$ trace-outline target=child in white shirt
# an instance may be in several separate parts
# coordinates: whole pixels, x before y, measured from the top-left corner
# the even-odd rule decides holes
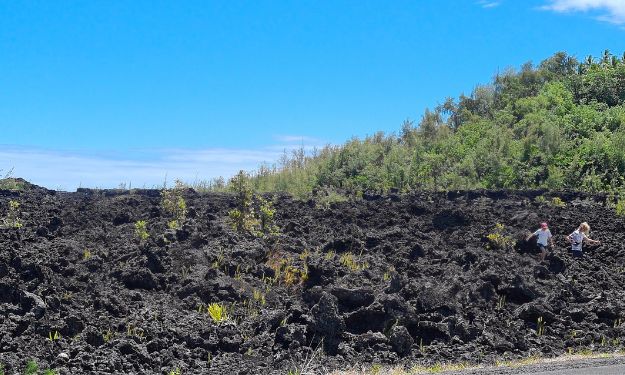
[[[541,262],[544,261],[550,247],[553,247],[553,237],[550,231],[546,222],[541,223],[541,228],[537,230],[533,233],[529,235],[526,239],[527,241],[533,237],[537,237],[537,245],[541,253],[540,252],[539,258]]]
[[[583,242],[586,241],[590,244],[600,244],[600,241],[589,239],[588,235],[590,231],[590,226],[586,221],[580,224],[577,230],[576,230],[567,237],[572,246],[571,248],[573,256],[579,258],[583,257],[583,253],[582,248]]]

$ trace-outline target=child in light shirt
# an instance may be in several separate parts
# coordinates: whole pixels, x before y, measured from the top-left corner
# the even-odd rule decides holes
[[[582,245],[583,245],[584,240],[590,244],[599,244],[602,242],[595,240],[589,238],[590,227],[587,222],[583,222],[576,230],[567,237],[572,246],[571,248],[573,257],[579,258],[583,257]]]
[[[545,260],[546,256],[548,253],[549,248],[553,247],[553,237],[550,231],[546,222],[540,224],[540,228],[528,236],[526,239],[527,241],[533,237],[537,237],[537,245],[540,251],[539,258],[541,262]]]

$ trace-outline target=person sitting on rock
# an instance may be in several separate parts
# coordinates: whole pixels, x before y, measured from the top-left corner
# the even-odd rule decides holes
[[[582,245],[585,240],[590,244],[600,244],[601,242],[597,240],[593,240],[589,238],[590,227],[587,222],[583,222],[576,230],[567,237],[572,246],[571,248],[573,257],[579,258],[583,257]]]
[[[553,247],[553,237],[550,231],[546,222],[540,224],[540,228],[531,234],[525,239],[528,241],[533,237],[537,237],[537,245],[540,251],[539,258],[541,262],[545,260],[549,248]]]

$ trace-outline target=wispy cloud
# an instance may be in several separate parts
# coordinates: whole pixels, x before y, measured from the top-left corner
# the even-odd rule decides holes
[[[318,144],[322,141],[318,139],[313,137],[301,135],[277,135],[273,137],[277,140],[277,141],[287,143],[295,143],[314,144]]]
[[[485,0],[481,0],[476,3],[479,5],[483,8],[493,8],[498,6],[502,3],[499,1]]]
[[[190,182],[221,176],[228,177],[240,170],[254,170],[262,163],[275,163],[285,151],[292,149],[296,146],[286,143],[257,149],[236,149],[216,148],[195,150],[189,149],[136,150],[120,155],[116,153],[90,152],[55,150],[28,147],[0,145],[0,169],[6,171],[13,168],[15,176],[24,178],[36,184],[54,189],[73,190],[78,187],[98,187],[105,188],[116,187],[121,183],[131,183],[135,187],[152,187],[162,185],[166,177],[170,182],[177,178]],[[309,150],[313,145],[305,147]]]
[[[564,12],[590,12],[597,13],[596,17],[598,20],[608,22],[619,25],[625,25],[625,0],[550,0],[548,4],[543,6],[542,9],[563,13]]]

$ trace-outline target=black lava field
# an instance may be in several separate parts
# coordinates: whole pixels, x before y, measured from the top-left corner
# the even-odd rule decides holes
[[[266,238],[235,232],[227,214],[236,206],[234,195],[222,193],[199,194],[189,189],[184,192],[189,214],[177,229],[170,229],[158,190],[80,190],[72,193],[51,191],[31,185],[23,191],[0,191],[0,217],[8,216],[9,201],[19,202],[18,214],[23,226],[0,228],[0,359],[7,375],[21,373],[30,359],[61,374],[169,374],[178,369],[184,374],[293,374],[305,364],[318,373],[358,365],[403,365],[465,362],[490,363],[500,359],[520,359],[531,355],[556,356],[571,350],[620,351],[625,334],[625,220],[608,207],[605,196],[566,192],[524,191],[482,191],[375,195],[324,205],[317,199],[302,201],[283,195],[267,195],[274,203],[279,234]],[[583,220],[592,226],[591,237],[603,241],[600,246],[586,246],[584,259],[572,258],[566,238]],[[533,243],[523,240],[528,232],[537,229],[541,221],[548,221],[557,245],[542,264]],[[135,222],[145,220],[149,237],[143,242],[135,234]],[[207,310],[216,304],[224,308],[225,319],[217,323]],[[510,240],[508,245],[497,247],[492,239]],[[566,206],[550,204],[555,196]]]

